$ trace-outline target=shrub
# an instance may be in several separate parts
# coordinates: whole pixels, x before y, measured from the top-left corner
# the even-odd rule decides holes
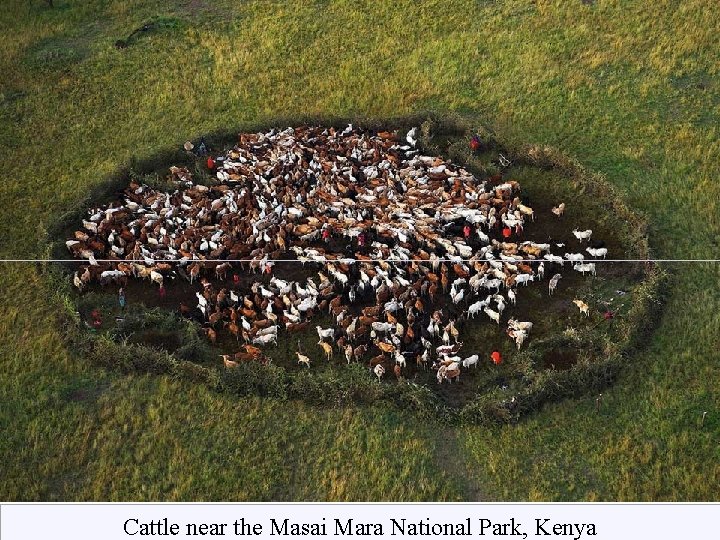
[[[281,367],[270,364],[265,366],[255,362],[247,362],[230,369],[224,369],[219,376],[219,389],[241,396],[257,395],[279,399],[286,399],[288,394],[286,386],[286,371]]]

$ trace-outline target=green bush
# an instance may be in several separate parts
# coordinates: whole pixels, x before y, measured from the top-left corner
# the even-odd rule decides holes
[[[408,381],[404,381],[387,390],[388,397],[401,409],[406,411],[410,411],[422,417],[427,418],[437,415],[445,416],[446,419],[450,419],[453,415],[452,411],[446,406],[440,402],[437,396],[430,388]]]
[[[271,364],[264,366],[256,362],[240,363],[237,367],[223,369],[219,377],[219,388],[224,391],[241,396],[257,395],[279,399],[286,399],[288,395],[286,381],[286,373],[283,368]]]

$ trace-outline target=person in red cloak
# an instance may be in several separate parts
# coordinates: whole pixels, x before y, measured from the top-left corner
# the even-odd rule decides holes
[[[481,143],[479,136],[475,135],[471,138],[469,145],[471,150],[475,151],[479,150]]]
[[[504,227],[502,230],[502,235],[504,239],[508,239],[510,238],[512,234],[512,230],[508,227]]]
[[[102,321],[100,312],[98,310],[94,310],[91,312],[91,316],[93,320],[92,324],[93,328],[98,329],[102,326]]]
[[[236,287],[238,285],[240,281],[240,277],[237,273],[233,273],[233,282]]]
[[[500,352],[496,350],[494,350],[491,354],[491,359],[495,365],[499,365],[502,361],[502,356]]]
[[[211,170],[215,168],[215,162],[213,158],[212,157],[208,157],[207,162],[207,168]]]
[[[463,233],[466,240],[469,239],[472,231],[471,227],[467,224],[463,227]]]

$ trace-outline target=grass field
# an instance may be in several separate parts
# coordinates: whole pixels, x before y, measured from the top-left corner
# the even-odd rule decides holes
[[[122,163],[161,150],[203,133],[290,116],[390,116],[432,109],[470,114],[512,139],[554,146],[604,175],[649,222],[652,248],[660,258],[718,258],[720,251],[720,82],[720,22],[701,0],[646,2],[445,1],[376,3],[356,1],[245,2],[56,0],[53,10],[39,0],[7,0],[0,14],[0,72],[0,255],[4,258],[43,256],[47,227]],[[0,284],[0,499],[19,500],[326,500],[716,500],[720,491],[720,264],[705,263],[665,265],[671,275],[664,314],[647,347],[633,357],[596,412],[594,396],[551,405],[517,425],[499,428],[446,426],[383,407],[329,409],[257,399],[237,399],[165,377],[126,376],[92,367],[67,350],[53,316],[61,309],[31,264],[3,263]],[[136,34],[122,50],[113,44],[150,20],[154,29]]]

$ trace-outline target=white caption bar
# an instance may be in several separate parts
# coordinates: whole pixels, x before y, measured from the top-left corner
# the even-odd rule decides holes
[[[465,539],[476,538],[606,540],[643,539],[718,538],[719,504],[433,504],[107,504],[3,504],[0,510],[0,539],[5,540],[45,539],[62,540],[123,540],[147,538],[226,538],[279,539],[399,538]]]

